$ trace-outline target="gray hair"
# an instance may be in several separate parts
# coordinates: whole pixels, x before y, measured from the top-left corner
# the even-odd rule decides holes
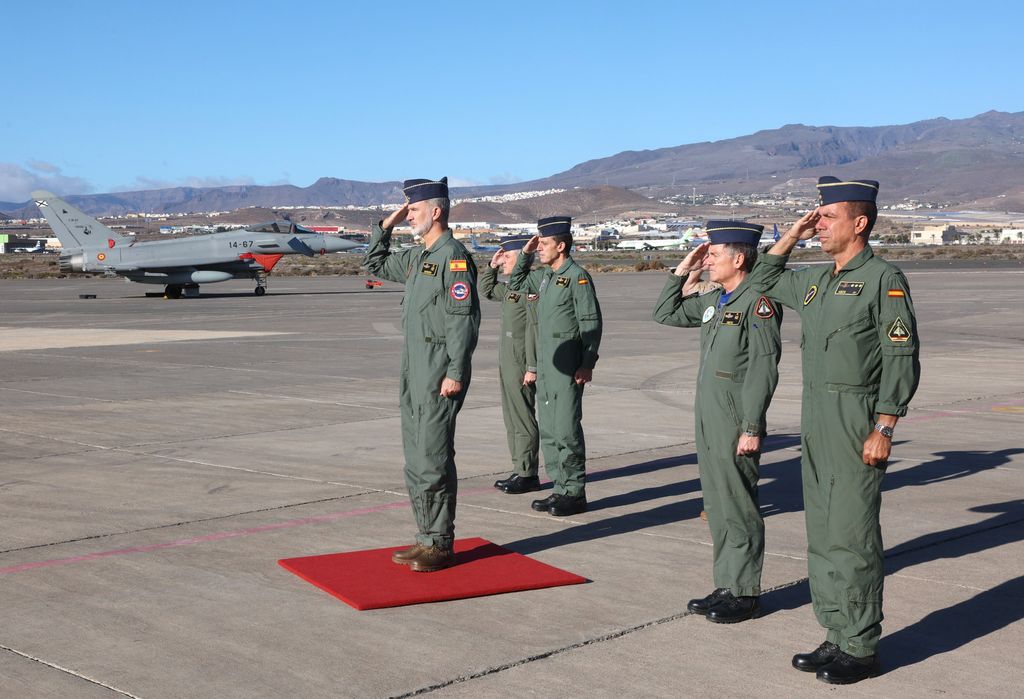
[[[742,269],[745,272],[750,272],[755,264],[758,254],[756,245],[741,243],[726,243],[725,248],[732,257],[742,254],[744,255],[744,263]]]
[[[448,197],[428,199],[426,202],[431,208],[441,208],[441,213],[440,222],[443,226],[447,226],[449,218],[450,208],[450,200]]]

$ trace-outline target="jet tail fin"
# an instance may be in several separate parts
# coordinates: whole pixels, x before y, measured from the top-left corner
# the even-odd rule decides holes
[[[85,250],[106,248],[111,246],[109,241],[128,244],[132,239],[117,233],[50,192],[40,190],[32,192],[32,197],[64,249],[79,248]]]

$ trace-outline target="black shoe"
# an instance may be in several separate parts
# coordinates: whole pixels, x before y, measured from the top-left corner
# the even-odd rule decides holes
[[[829,684],[852,684],[868,678],[874,677],[880,674],[880,666],[877,655],[868,656],[863,658],[858,658],[838,650],[838,655],[830,662],[817,670],[817,679]]]
[[[740,622],[757,617],[760,613],[759,596],[734,596],[729,592],[729,599],[724,599],[710,608],[706,615],[707,620],[714,623],[730,624]]]
[[[538,491],[541,489],[539,477],[533,476],[522,476],[515,474],[505,481],[505,486],[500,488],[507,494],[521,494]]]
[[[517,477],[517,474],[514,473],[509,476],[503,479],[496,480],[494,483],[494,487],[500,490],[504,490],[511,481]]]
[[[792,662],[793,667],[801,671],[808,672],[817,672],[817,670],[833,661],[841,652],[838,646],[832,642],[825,641],[816,649],[809,653],[793,655]]]
[[[548,512],[552,503],[558,496],[553,494],[543,499],[532,501],[531,506],[533,510],[540,512]]]
[[[587,508],[587,501],[585,495],[573,496],[562,495],[556,497],[551,503],[548,510],[551,515],[560,517],[573,515],[586,512]]]
[[[710,608],[722,601],[732,597],[730,590],[727,588],[718,588],[704,598],[693,599],[688,602],[687,609],[692,613],[703,615],[707,614]]]

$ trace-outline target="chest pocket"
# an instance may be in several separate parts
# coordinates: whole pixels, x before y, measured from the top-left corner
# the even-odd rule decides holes
[[[825,364],[825,382],[850,386],[871,386],[878,383],[880,376],[880,360],[881,350],[877,331],[870,309],[868,309],[828,333],[824,340]]]

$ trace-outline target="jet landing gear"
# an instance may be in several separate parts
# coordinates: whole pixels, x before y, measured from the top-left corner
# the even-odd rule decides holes
[[[166,285],[165,290],[164,296],[168,299],[180,299],[182,295],[183,291],[183,287],[180,285]]]
[[[254,294],[259,297],[264,296],[267,292],[267,275],[265,274],[258,273],[253,276],[257,285],[254,291]]]

